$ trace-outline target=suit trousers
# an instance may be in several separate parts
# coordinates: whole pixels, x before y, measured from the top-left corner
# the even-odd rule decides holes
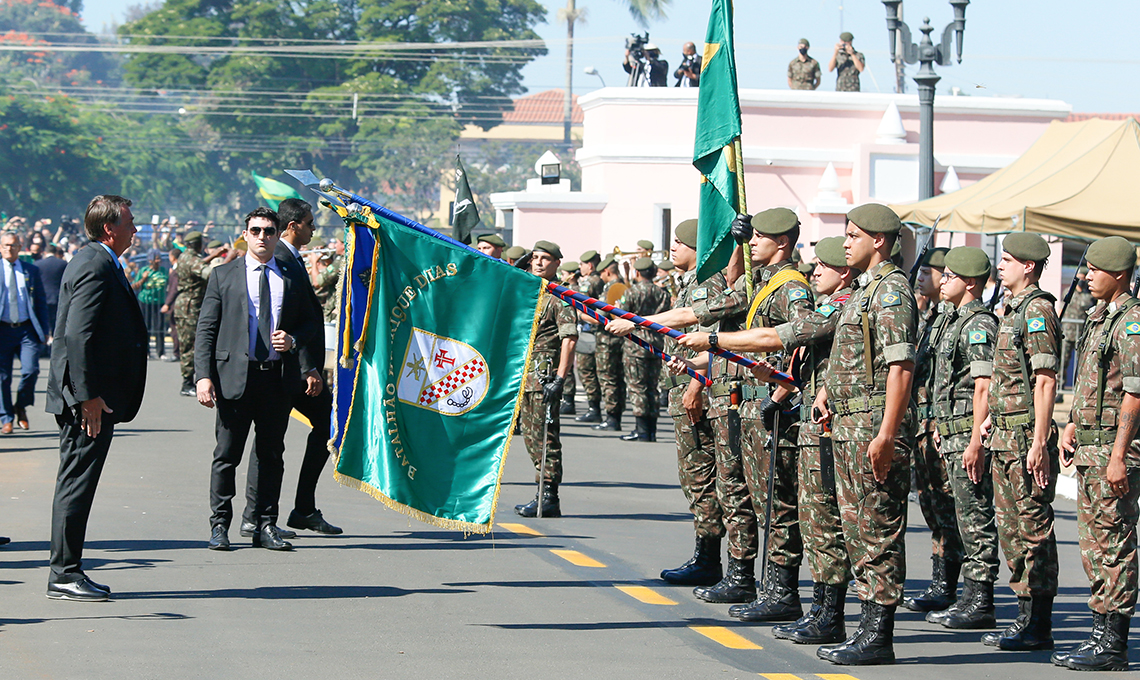
[[[259,528],[269,524],[276,524],[283,471],[284,438],[292,403],[292,394],[284,385],[280,362],[272,370],[260,370],[251,363],[244,394],[236,400],[217,398],[216,403],[216,446],[212,463],[210,499],[212,513],[211,526],[221,525],[228,528],[233,518],[232,500],[235,494],[235,474],[242,457],[251,425],[255,430],[255,455],[258,461],[257,500],[253,519]]]
[[[328,444],[331,434],[331,421],[332,401],[331,392],[327,385],[316,397],[310,397],[302,392],[292,399],[292,406],[308,420],[311,426],[299,475],[293,510],[300,515],[310,515],[316,511],[315,489],[330,454]],[[244,521],[254,522],[259,476],[257,450],[256,440],[248,466],[246,496],[247,503],[243,516]]]
[[[35,385],[39,371],[39,361],[41,344],[30,320],[16,329],[6,324],[0,326],[0,423],[13,422],[16,410],[23,409],[34,404]],[[19,356],[21,376],[14,404],[11,395],[11,388],[14,358]]]
[[[93,500],[114,432],[114,425],[104,418],[99,435],[93,438],[86,435],[74,410],[55,416],[60,429],[60,463],[52,509],[49,583],[69,583],[83,579],[81,563],[87,525]]]

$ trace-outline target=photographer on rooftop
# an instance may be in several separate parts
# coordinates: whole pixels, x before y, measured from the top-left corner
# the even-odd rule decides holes
[[[628,86],[635,87],[667,87],[668,67],[668,62],[660,58],[660,49],[654,44],[648,41],[648,33],[643,36],[635,35],[627,39],[623,67],[629,75]]]

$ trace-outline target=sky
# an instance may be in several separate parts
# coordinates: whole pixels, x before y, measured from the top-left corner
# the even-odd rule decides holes
[[[1140,21],[1140,3],[1135,0],[1107,0],[1080,3],[1069,0],[974,0],[967,9],[963,62],[946,67],[935,66],[940,77],[938,96],[949,95],[952,87],[969,96],[1012,96],[1063,100],[1079,113],[1140,113],[1140,92],[1133,74],[1140,65],[1140,53],[1132,49]],[[735,30],[739,87],[786,89],[786,64],[794,57],[798,39],[810,39],[812,54],[825,70],[821,90],[834,90],[834,74],[826,74],[826,65],[841,30],[855,34],[854,46],[866,56],[868,67],[861,78],[863,91],[893,92],[893,68],[889,60],[885,12],[880,0],[801,0],[780,3],[772,0],[735,0]],[[626,77],[621,65],[625,36],[646,30],[633,21],[621,0],[577,0],[578,7],[587,9],[586,23],[575,25],[573,90],[582,95],[606,85],[623,85]],[[662,48],[662,56],[675,68],[685,41],[703,42],[710,0],[674,0],[666,18],[649,24],[650,40]],[[549,9],[548,22],[537,27],[550,52],[524,68],[524,82],[530,93],[564,87],[566,26],[556,21],[556,11],[565,1],[538,0]],[[930,16],[936,42],[954,14],[947,0],[903,0],[903,12],[917,43],[921,35],[918,30],[924,16]],[[140,0],[86,0],[84,19],[89,29],[96,32],[122,19],[124,9]],[[582,73],[587,66],[594,66],[602,78]],[[908,76],[908,93],[916,90]],[[908,75],[918,69],[908,65]]]

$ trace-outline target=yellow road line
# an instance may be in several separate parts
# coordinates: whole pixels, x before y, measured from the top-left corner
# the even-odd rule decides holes
[[[718,626],[689,626],[689,628],[722,645],[731,649],[754,650],[760,650],[764,648],[732,631],[724,627]]]
[[[614,585],[618,590],[645,604],[658,605],[676,605],[678,603],[666,597],[647,587],[642,586]]]
[[[309,420],[305,416],[295,409],[291,413],[292,417],[307,427],[311,428],[312,426]]]
[[[760,675],[768,680],[800,680],[800,678],[794,674],[784,673],[761,673]]]
[[[848,674],[817,674],[817,676],[823,680],[858,680],[855,677]]]
[[[514,523],[499,523],[498,526],[515,534],[540,537],[544,536],[542,533],[526,525]]]
[[[571,550],[565,550],[551,549],[552,553],[566,560],[575,566],[597,568],[604,568],[606,565],[577,551]]]

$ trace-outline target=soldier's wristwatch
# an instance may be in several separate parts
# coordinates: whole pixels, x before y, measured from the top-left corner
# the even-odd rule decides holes
[[[711,348],[718,348],[718,331],[712,331],[707,338]]]

